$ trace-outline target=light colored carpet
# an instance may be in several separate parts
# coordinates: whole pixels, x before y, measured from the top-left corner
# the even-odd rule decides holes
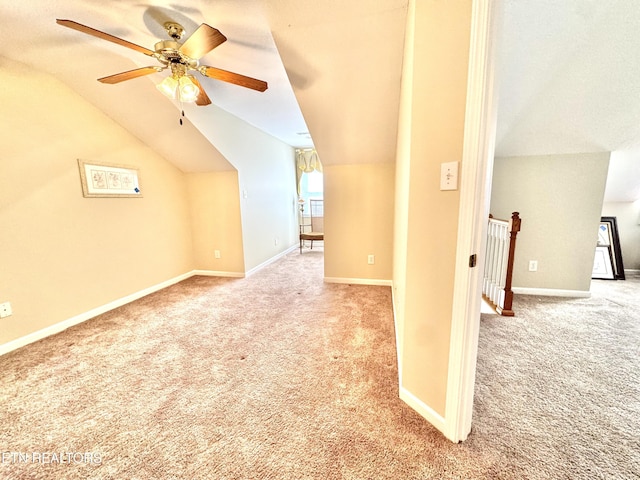
[[[638,314],[628,320],[613,318],[612,309],[632,314],[636,308],[598,298],[574,301],[581,314],[565,323],[562,302],[556,299],[518,298],[516,318],[482,317],[474,431],[467,442],[453,445],[397,398],[397,373],[390,288],[322,283],[322,251],[305,251],[302,256],[295,252],[246,279],[195,277],[0,358],[0,452],[4,452],[0,479],[405,479],[636,478],[638,471]],[[100,463],[25,463],[8,461],[15,452],[87,452],[100,456]]]
[[[640,276],[631,274],[626,281],[592,281],[592,298],[574,299],[518,295],[514,302],[515,318],[482,314],[480,335],[473,431],[468,443],[470,448],[479,448],[490,438],[491,448],[504,458],[500,474],[510,478],[586,479],[640,479]]]

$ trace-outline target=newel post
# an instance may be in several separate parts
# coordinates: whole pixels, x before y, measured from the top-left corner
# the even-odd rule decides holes
[[[504,306],[498,313],[505,316],[514,316],[514,313],[512,309],[513,295],[513,291],[511,290],[516,241],[517,235],[520,230],[521,224],[521,220],[519,216],[519,212],[513,212],[510,222],[510,239],[507,269],[504,291],[505,295]]]

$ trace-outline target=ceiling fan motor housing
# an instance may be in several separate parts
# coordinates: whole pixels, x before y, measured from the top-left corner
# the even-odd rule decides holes
[[[173,40],[164,40],[156,43],[154,47],[157,59],[162,63],[166,65],[177,63],[184,65],[190,69],[196,69],[198,65],[198,61],[185,55],[179,51],[181,44]]]

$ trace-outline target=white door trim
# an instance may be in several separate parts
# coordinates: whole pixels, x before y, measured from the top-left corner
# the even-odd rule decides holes
[[[494,152],[496,123],[496,106],[494,72],[497,23],[499,17],[496,4],[501,0],[473,0],[472,10],[469,64],[463,150],[460,179],[460,202],[453,301],[445,422],[445,436],[454,442],[465,441],[471,429],[480,316],[484,254],[491,187],[491,178]],[[469,268],[470,257],[476,254],[476,268]]]

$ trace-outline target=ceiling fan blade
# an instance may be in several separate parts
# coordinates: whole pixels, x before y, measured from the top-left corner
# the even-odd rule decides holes
[[[201,66],[198,70],[204,75],[215,79],[231,83],[258,91],[263,92],[268,88],[267,82],[217,68],[208,66]]]
[[[150,66],[136,69],[120,73],[98,79],[101,83],[114,84],[124,81],[143,76],[162,71],[164,68]]]
[[[57,19],[56,22],[60,25],[109,41],[134,50],[149,56],[153,56],[155,52],[151,50],[133,43],[107,33],[94,29],[71,20]]]
[[[208,25],[203,23],[196,30],[183,44],[178,51],[193,59],[199,59],[218,46],[226,41],[227,39],[220,31]]]
[[[199,89],[199,94],[197,98],[195,103],[199,106],[204,106],[209,105],[212,103],[202,86],[195,76],[188,76]]]

